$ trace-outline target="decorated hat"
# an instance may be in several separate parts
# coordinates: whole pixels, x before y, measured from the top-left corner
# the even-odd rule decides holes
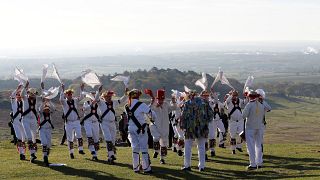
[[[38,95],[38,91],[34,88],[29,88],[27,92],[29,95]]]
[[[128,92],[128,96],[132,98],[139,97],[141,96],[142,92],[140,90],[136,89],[133,89]]]
[[[114,91],[109,90],[104,92],[103,92],[101,96],[103,97],[108,96],[114,96],[115,95]]]
[[[165,90],[163,89],[159,89],[158,91],[157,89],[157,94],[156,98],[159,99],[165,99]]]
[[[203,96],[209,96],[210,94],[207,90],[203,90],[205,91],[202,91],[200,95]]]
[[[238,91],[234,90],[233,90],[231,94],[233,96],[238,96],[239,95]]]
[[[68,95],[72,95],[74,92],[74,90],[72,89],[68,89],[63,92]]]

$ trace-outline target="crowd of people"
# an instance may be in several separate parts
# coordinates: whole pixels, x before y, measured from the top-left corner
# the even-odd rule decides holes
[[[59,100],[62,105],[65,135],[71,160],[75,158],[74,144],[76,140],[79,154],[85,154],[84,145],[84,140],[82,136],[82,127],[84,127],[88,148],[94,160],[98,160],[98,152],[100,148],[100,128],[102,131],[108,157],[107,161],[114,165],[117,158],[115,145],[118,130],[123,141],[128,141],[132,149],[132,160],[133,172],[152,173],[149,151],[150,146],[154,148],[153,158],[160,158],[160,163],[165,165],[169,144],[172,146],[172,151],[184,158],[184,163],[181,169],[185,171],[191,171],[191,161],[193,142],[197,143],[199,164],[198,165],[199,171],[204,171],[206,161],[208,157],[207,153],[213,158],[216,154],[216,146],[226,148],[229,141],[231,154],[236,154],[236,150],[243,153],[242,145],[245,140],[250,163],[247,169],[254,170],[263,166],[263,137],[265,126],[265,112],[272,110],[265,100],[265,92],[261,89],[244,91],[244,99],[239,99],[239,92],[233,89],[226,95],[222,101],[218,98],[218,93],[211,89],[199,92],[189,89],[184,92],[173,91],[172,96],[166,99],[166,91],[158,88],[155,97],[150,89],[143,90],[131,89],[126,88],[123,96],[118,99],[114,98],[115,92],[108,90],[103,91],[102,84],[97,91],[84,92],[84,84],[80,84],[80,95],[76,96],[73,89],[66,89],[63,83],[61,83]],[[30,162],[34,163],[37,158],[36,154],[38,149],[36,139],[38,131],[41,142],[43,161],[49,167],[49,156],[52,144],[52,131],[54,127],[51,118],[56,109],[51,99],[43,96],[34,88],[30,88],[28,80],[25,85],[19,85],[11,94],[12,111],[11,116],[11,123],[15,133],[17,149],[21,160],[26,160],[26,143],[30,154]],[[124,107],[119,127],[116,124],[116,113],[115,108]],[[144,93],[150,96],[150,102],[141,102],[140,97]],[[87,97],[81,109],[79,104],[83,97]],[[80,117],[80,108],[84,113],[84,117]],[[45,92],[43,81],[40,88]],[[170,128],[173,133],[170,137]],[[228,142],[226,137],[230,137]]]

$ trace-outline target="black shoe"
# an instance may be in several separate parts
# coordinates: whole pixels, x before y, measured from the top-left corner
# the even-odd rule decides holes
[[[160,164],[166,164],[164,159],[160,159]]]
[[[252,170],[256,170],[257,168],[258,167],[253,167],[249,165],[247,168],[248,171]]]
[[[140,170],[134,170],[134,173],[140,173]]]
[[[232,154],[236,154],[236,151],[234,150],[232,150]]]
[[[34,163],[37,158],[35,155],[36,154],[31,154],[30,161],[32,163]]]
[[[204,168],[199,168],[199,171],[202,172],[204,171]]]
[[[154,152],[153,157],[153,158],[157,158],[159,153],[158,152]]]
[[[211,157],[212,157],[216,156],[215,151],[211,151]]]
[[[70,153],[70,158],[73,159],[74,159],[74,154],[72,153]]]
[[[182,150],[178,150],[178,156],[183,156],[183,151]]]
[[[26,158],[24,154],[20,154],[20,160],[25,160]]]
[[[116,160],[116,158],[113,154],[110,158],[114,161]]]
[[[97,161],[98,161],[98,159],[95,155],[94,157],[93,155],[92,160]]]
[[[224,146],[224,142],[223,144],[219,144],[219,148],[227,148]]]
[[[110,165],[114,165],[115,163],[113,159],[111,157],[110,159],[109,157],[108,162]]]
[[[142,173],[147,174],[152,174],[153,173],[152,170],[148,170],[150,171],[145,171]]]
[[[242,148],[236,148],[239,152],[243,152]]]
[[[256,167],[258,168],[256,169],[260,169],[264,167],[261,165]]]
[[[205,159],[206,161],[209,160],[208,156],[209,155],[205,154]]]
[[[48,167],[49,166],[48,157],[49,156],[45,156],[43,158],[44,160],[44,164]]]
[[[191,168],[192,167],[182,167],[181,170],[186,171],[192,171]]]
[[[79,154],[85,155],[83,154],[85,154],[83,150],[79,150]]]
[[[173,149],[173,152],[177,152],[177,150],[175,146]]]

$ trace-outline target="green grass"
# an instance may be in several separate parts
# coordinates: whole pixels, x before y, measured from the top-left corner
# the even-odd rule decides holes
[[[267,97],[274,110],[267,114],[267,129],[265,135],[265,145],[264,168],[254,171],[247,172],[245,168],[248,164],[248,157],[245,152],[232,155],[229,149],[217,148],[217,157],[211,158],[206,164],[206,172],[198,172],[197,167],[198,161],[195,147],[193,153],[192,165],[193,171],[189,173],[179,170],[183,164],[183,158],[170,151],[167,158],[167,165],[160,165],[158,159],[151,159],[154,173],[150,175],[137,174],[133,173],[131,163],[131,149],[126,147],[118,147],[118,158],[116,165],[109,165],[106,161],[107,157],[106,152],[105,145],[103,145],[98,156],[100,160],[97,162],[91,161],[91,155],[85,146],[86,155],[82,156],[76,153],[74,160],[71,160],[68,153],[67,146],[63,146],[57,145],[60,135],[59,126],[55,129],[53,142],[54,144],[49,160],[52,163],[64,163],[68,165],[64,167],[44,167],[42,161],[41,149],[39,147],[38,158],[35,164],[25,161],[20,161],[15,146],[9,143],[8,131],[3,120],[0,130],[0,179],[105,179],[109,178],[114,179],[278,179],[287,178],[291,179],[295,178],[300,179],[320,179],[320,146],[320,123],[319,100],[311,100],[303,98],[299,98]],[[26,157],[29,159],[29,152]],[[153,150],[149,150],[151,155]]]
[[[248,156],[244,153],[238,153],[232,156],[229,149],[217,149],[217,157],[211,158],[206,164],[207,167],[205,172],[197,172],[197,158],[195,148],[193,154],[192,164],[193,171],[189,173],[179,170],[183,163],[183,158],[178,156],[174,152],[169,152],[166,165],[160,165],[158,159],[152,159],[152,164],[154,173],[151,175],[135,174],[132,170],[131,163],[131,149],[126,147],[119,147],[117,165],[109,165],[106,161],[107,156],[104,147],[99,153],[99,162],[91,161],[88,150],[84,156],[76,154],[76,158],[72,161],[68,156],[67,146],[54,146],[49,159],[51,163],[67,163],[66,167],[47,167],[43,166],[41,153],[38,153],[38,159],[35,164],[25,161],[18,160],[18,155],[13,145],[2,141],[0,144],[1,151],[0,178],[3,179],[104,179],[108,178],[117,179],[139,179],[143,178],[158,179],[230,179],[256,179],[260,178],[264,179],[289,178],[299,178],[303,179],[308,178],[320,178],[320,160],[319,145],[283,144],[269,144],[265,145],[265,153],[264,157],[265,161],[263,169],[248,172],[244,169],[248,164]]]

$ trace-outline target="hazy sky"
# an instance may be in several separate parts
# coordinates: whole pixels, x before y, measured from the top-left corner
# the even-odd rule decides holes
[[[84,47],[96,44],[117,43],[123,44],[135,42],[161,42],[208,41],[212,42],[229,41],[266,41],[289,40],[320,40],[320,0],[314,0],[187,0],[26,0],[1,0],[0,5],[0,49],[22,49],[62,47]]]

